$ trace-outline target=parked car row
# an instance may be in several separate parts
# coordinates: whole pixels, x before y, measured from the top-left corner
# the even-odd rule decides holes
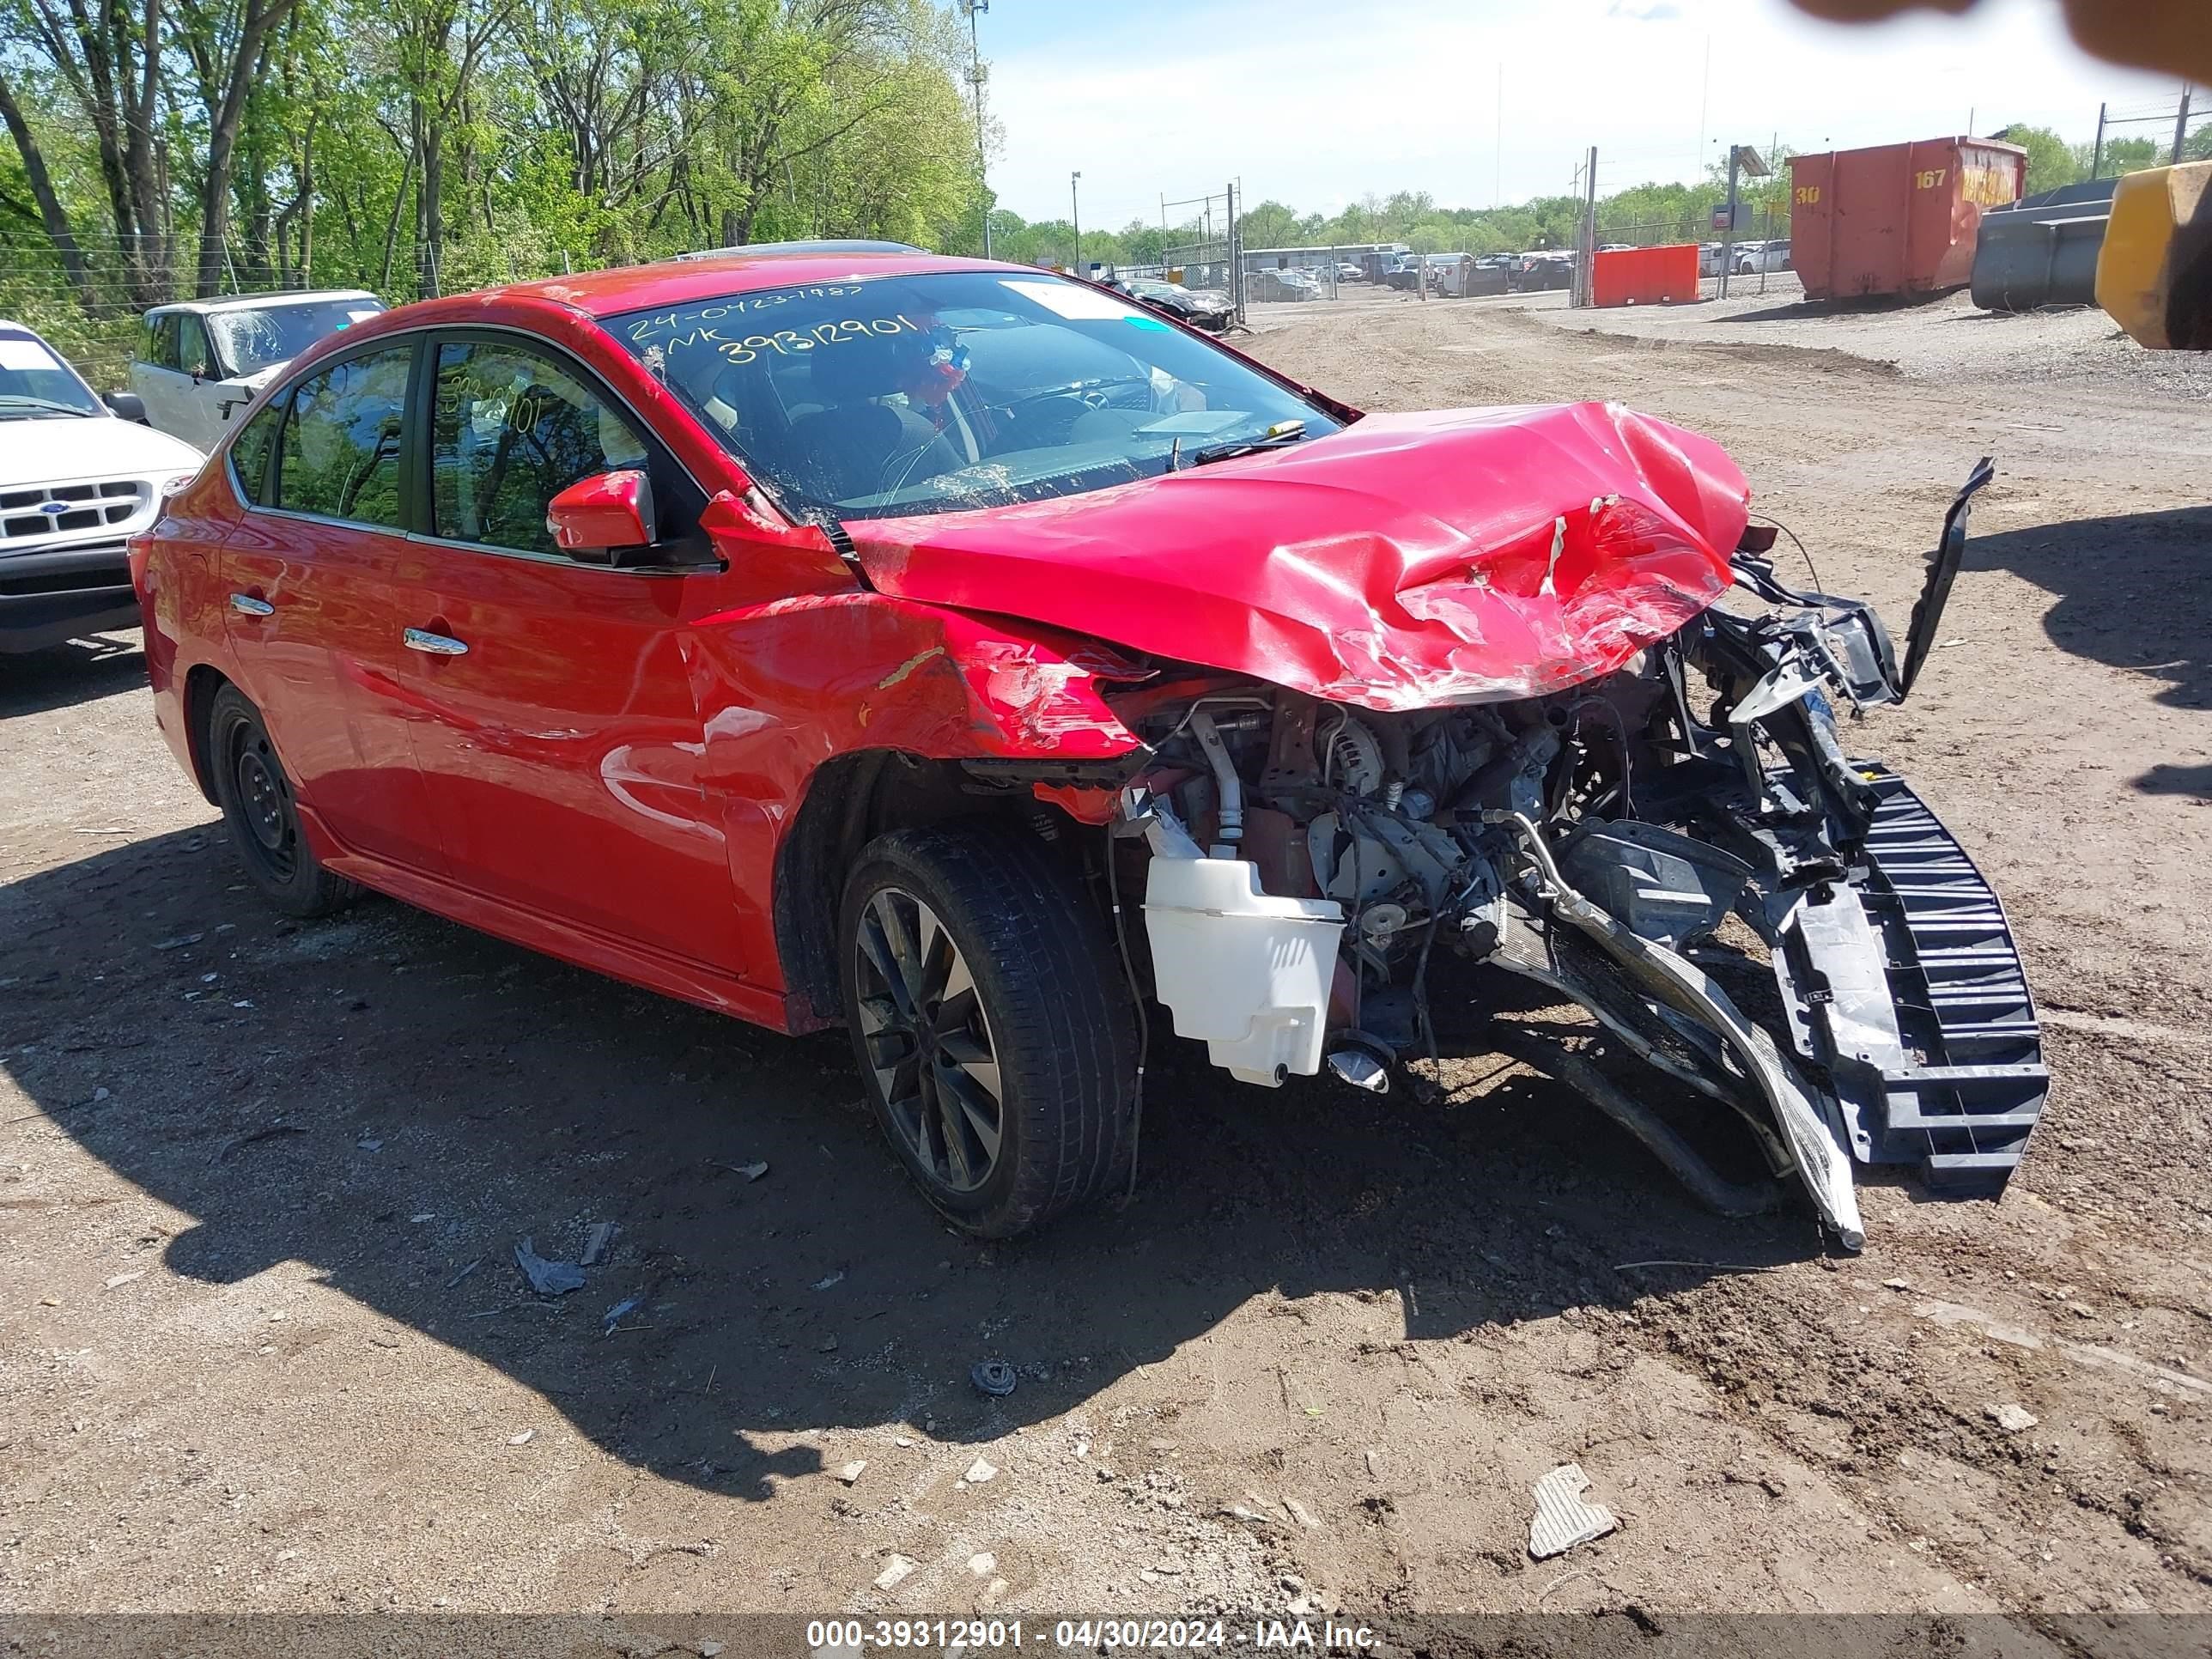
[[[1215,289],[1194,290],[1178,283],[1157,278],[1116,278],[1107,284],[1146,307],[1196,327],[1217,333],[1226,330],[1235,319],[1235,304],[1229,294]]]
[[[1737,276],[1791,270],[1790,241],[1787,239],[1737,243],[1733,251],[1732,272]]]

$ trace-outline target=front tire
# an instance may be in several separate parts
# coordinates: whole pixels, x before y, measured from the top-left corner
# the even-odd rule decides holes
[[[258,708],[234,686],[226,684],[216,691],[209,709],[208,743],[216,797],[235,848],[251,883],[281,912],[303,920],[329,914],[351,902],[361,890],[352,883],[330,872],[319,862],[302,834],[291,783],[276,756]]]
[[[1136,1091],[1133,1007],[1103,919],[1035,838],[987,823],[893,831],[866,847],[846,887],[838,933],[847,1019],[872,1110],[901,1160],[935,1207],[960,1229],[988,1238],[1016,1237],[1100,1192],[1124,1164]]]

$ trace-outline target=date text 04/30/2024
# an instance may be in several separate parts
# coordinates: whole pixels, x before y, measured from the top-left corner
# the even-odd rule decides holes
[[[1378,1637],[1368,1626],[1328,1620],[1264,1619],[1243,1625],[1219,1619],[1117,1619],[1060,1620],[1046,1627],[1013,1620],[909,1619],[817,1620],[806,1626],[806,1643],[817,1659],[871,1650],[1017,1650],[1028,1645],[1093,1650],[1248,1647],[1257,1650],[1361,1652],[1376,1646]]]

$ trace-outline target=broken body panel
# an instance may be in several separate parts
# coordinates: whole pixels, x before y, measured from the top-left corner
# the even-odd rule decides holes
[[[860,567],[878,590],[912,600],[1024,617],[1176,660],[1247,675],[1323,699],[1379,711],[1540,696],[1611,672],[1708,607],[1730,584],[1728,559],[1747,520],[1744,477],[1712,441],[1608,404],[1368,416],[1343,431],[1289,447],[1097,492],[986,510],[853,523]]]

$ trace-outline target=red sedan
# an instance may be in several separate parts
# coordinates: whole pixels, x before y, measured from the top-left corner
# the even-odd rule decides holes
[[[602,273],[425,302],[368,319],[296,358],[132,551],[160,723],[177,756],[223,813],[252,881],[290,915],[319,915],[368,887],[584,965],[787,1032],[845,1024],[885,1133],[933,1203],[972,1231],[1011,1235],[1132,1175],[1150,1000],[1235,1078],[1265,1086],[1323,1070],[1370,1089],[1429,1045],[1429,968],[1449,955],[1536,978],[1586,1002],[1643,1053],[1743,1110],[1838,1233],[1856,1239],[1850,1160],[1942,1155],[1953,1141],[1842,1131],[1837,1090],[1785,1056],[1824,1065],[1825,1014],[1758,1033],[1683,955],[1735,907],[1828,979],[1868,983],[1858,927],[1805,928],[1813,882],[1830,904],[1888,797],[1839,766],[1820,682],[1881,702],[1905,684],[1870,612],[1747,620],[1708,608],[1752,559],[1778,603],[1799,603],[1757,560],[1742,477],[1711,441],[1607,405],[1367,417],[1109,290],[1033,270],[886,248],[814,245]],[[1709,720],[1682,691],[1692,672],[1723,690]],[[2017,1127],[2017,1099],[1967,1102]]]

